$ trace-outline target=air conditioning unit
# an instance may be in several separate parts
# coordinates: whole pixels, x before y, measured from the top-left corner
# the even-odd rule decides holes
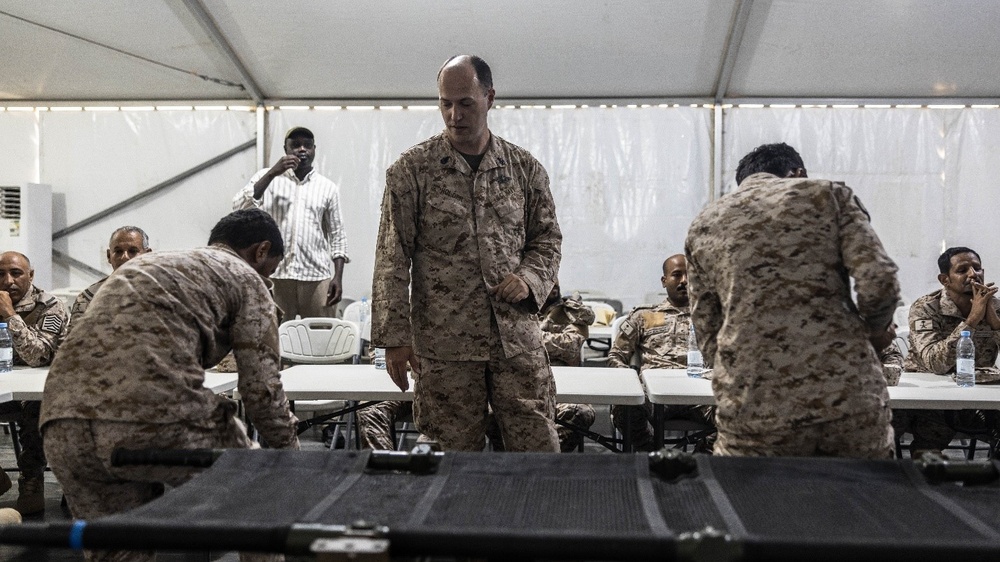
[[[49,185],[29,183],[19,186],[0,186],[0,251],[17,251],[28,257],[35,272],[33,284],[45,290],[50,290],[52,281],[52,191]]]

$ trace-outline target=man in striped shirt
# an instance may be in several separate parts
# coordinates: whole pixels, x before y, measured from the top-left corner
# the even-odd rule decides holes
[[[286,134],[284,144],[285,155],[271,168],[260,170],[234,198],[233,209],[259,208],[269,213],[279,226],[286,245],[285,257],[271,279],[274,283],[274,301],[283,312],[286,319],[333,316],[332,309],[341,299],[343,265],[349,261],[345,232],[343,228],[338,185],[317,172],[312,166],[316,151],[313,132],[303,127],[294,127]]]

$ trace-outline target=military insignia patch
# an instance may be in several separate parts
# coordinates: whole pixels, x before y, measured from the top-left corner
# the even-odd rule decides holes
[[[54,333],[59,333],[62,326],[62,320],[58,316],[52,315],[48,315],[43,318],[41,328],[42,330]]]
[[[634,326],[628,321],[624,321],[621,326],[620,331],[623,336],[630,337],[635,331]]]
[[[932,320],[918,320],[915,324],[915,329],[918,331],[931,331],[934,329]]]

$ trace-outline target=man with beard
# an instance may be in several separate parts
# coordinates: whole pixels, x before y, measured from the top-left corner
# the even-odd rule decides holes
[[[690,322],[689,298],[687,288],[687,264],[684,254],[677,254],[666,259],[663,264],[661,282],[667,293],[667,297],[661,304],[640,306],[634,309],[622,323],[609,355],[609,367],[630,368],[632,355],[638,351],[640,359],[640,372],[652,368],[686,368]],[[632,443],[636,450],[649,451],[658,449],[661,445],[654,442],[652,423],[653,408],[648,399],[643,406],[613,406],[612,417],[615,427],[624,433],[626,416],[630,421]],[[665,407],[665,419],[687,419],[713,425],[714,408],[709,406],[684,406],[674,405]]]

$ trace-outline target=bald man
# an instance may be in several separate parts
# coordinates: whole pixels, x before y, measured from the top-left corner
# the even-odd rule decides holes
[[[27,257],[17,252],[5,252],[0,257],[0,321],[7,323],[12,338],[14,364],[36,367],[49,365],[67,330],[68,315],[61,300],[32,285],[34,272]],[[46,463],[38,426],[40,401],[16,401],[0,404],[0,418],[17,422],[19,439],[23,450],[17,460],[21,475],[18,481],[19,494],[15,507],[24,516],[44,511],[43,473]],[[0,494],[11,488],[12,484],[5,472],[0,471]]]
[[[634,308],[623,323],[609,353],[609,367],[630,368],[632,356],[638,352],[640,360],[639,372],[652,368],[686,368],[690,322],[689,302],[687,288],[687,265],[684,254],[676,254],[663,261],[661,283],[668,296],[662,303],[654,305],[644,305]],[[634,448],[641,451],[657,450],[661,445],[653,441],[652,406],[648,401],[643,406],[613,406],[612,416],[615,427],[624,433],[626,417],[630,419],[631,437]],[[687,419],[714,426],[714,408],[707,406],[666,406],[666,419]],[[710,442],[699,447],[710,450]]]
[[[407,367],[414,373],[414,416],[419,430],[449,450],[483,450],[488,408],[495,412],[508,451],[559,451],[554,421],[555,387],[537,315],[556,281],[561,255],[561,236],[546,170],[529,152],[491,133],[486,119],[495,97],[490,67],[479,57],[463,55],[446,60],[438,75],[439,105],[446,130],[408,150],[387,170],[373,281],[372,342],[386,349],[388,374],[402,390],[408,388]]]

